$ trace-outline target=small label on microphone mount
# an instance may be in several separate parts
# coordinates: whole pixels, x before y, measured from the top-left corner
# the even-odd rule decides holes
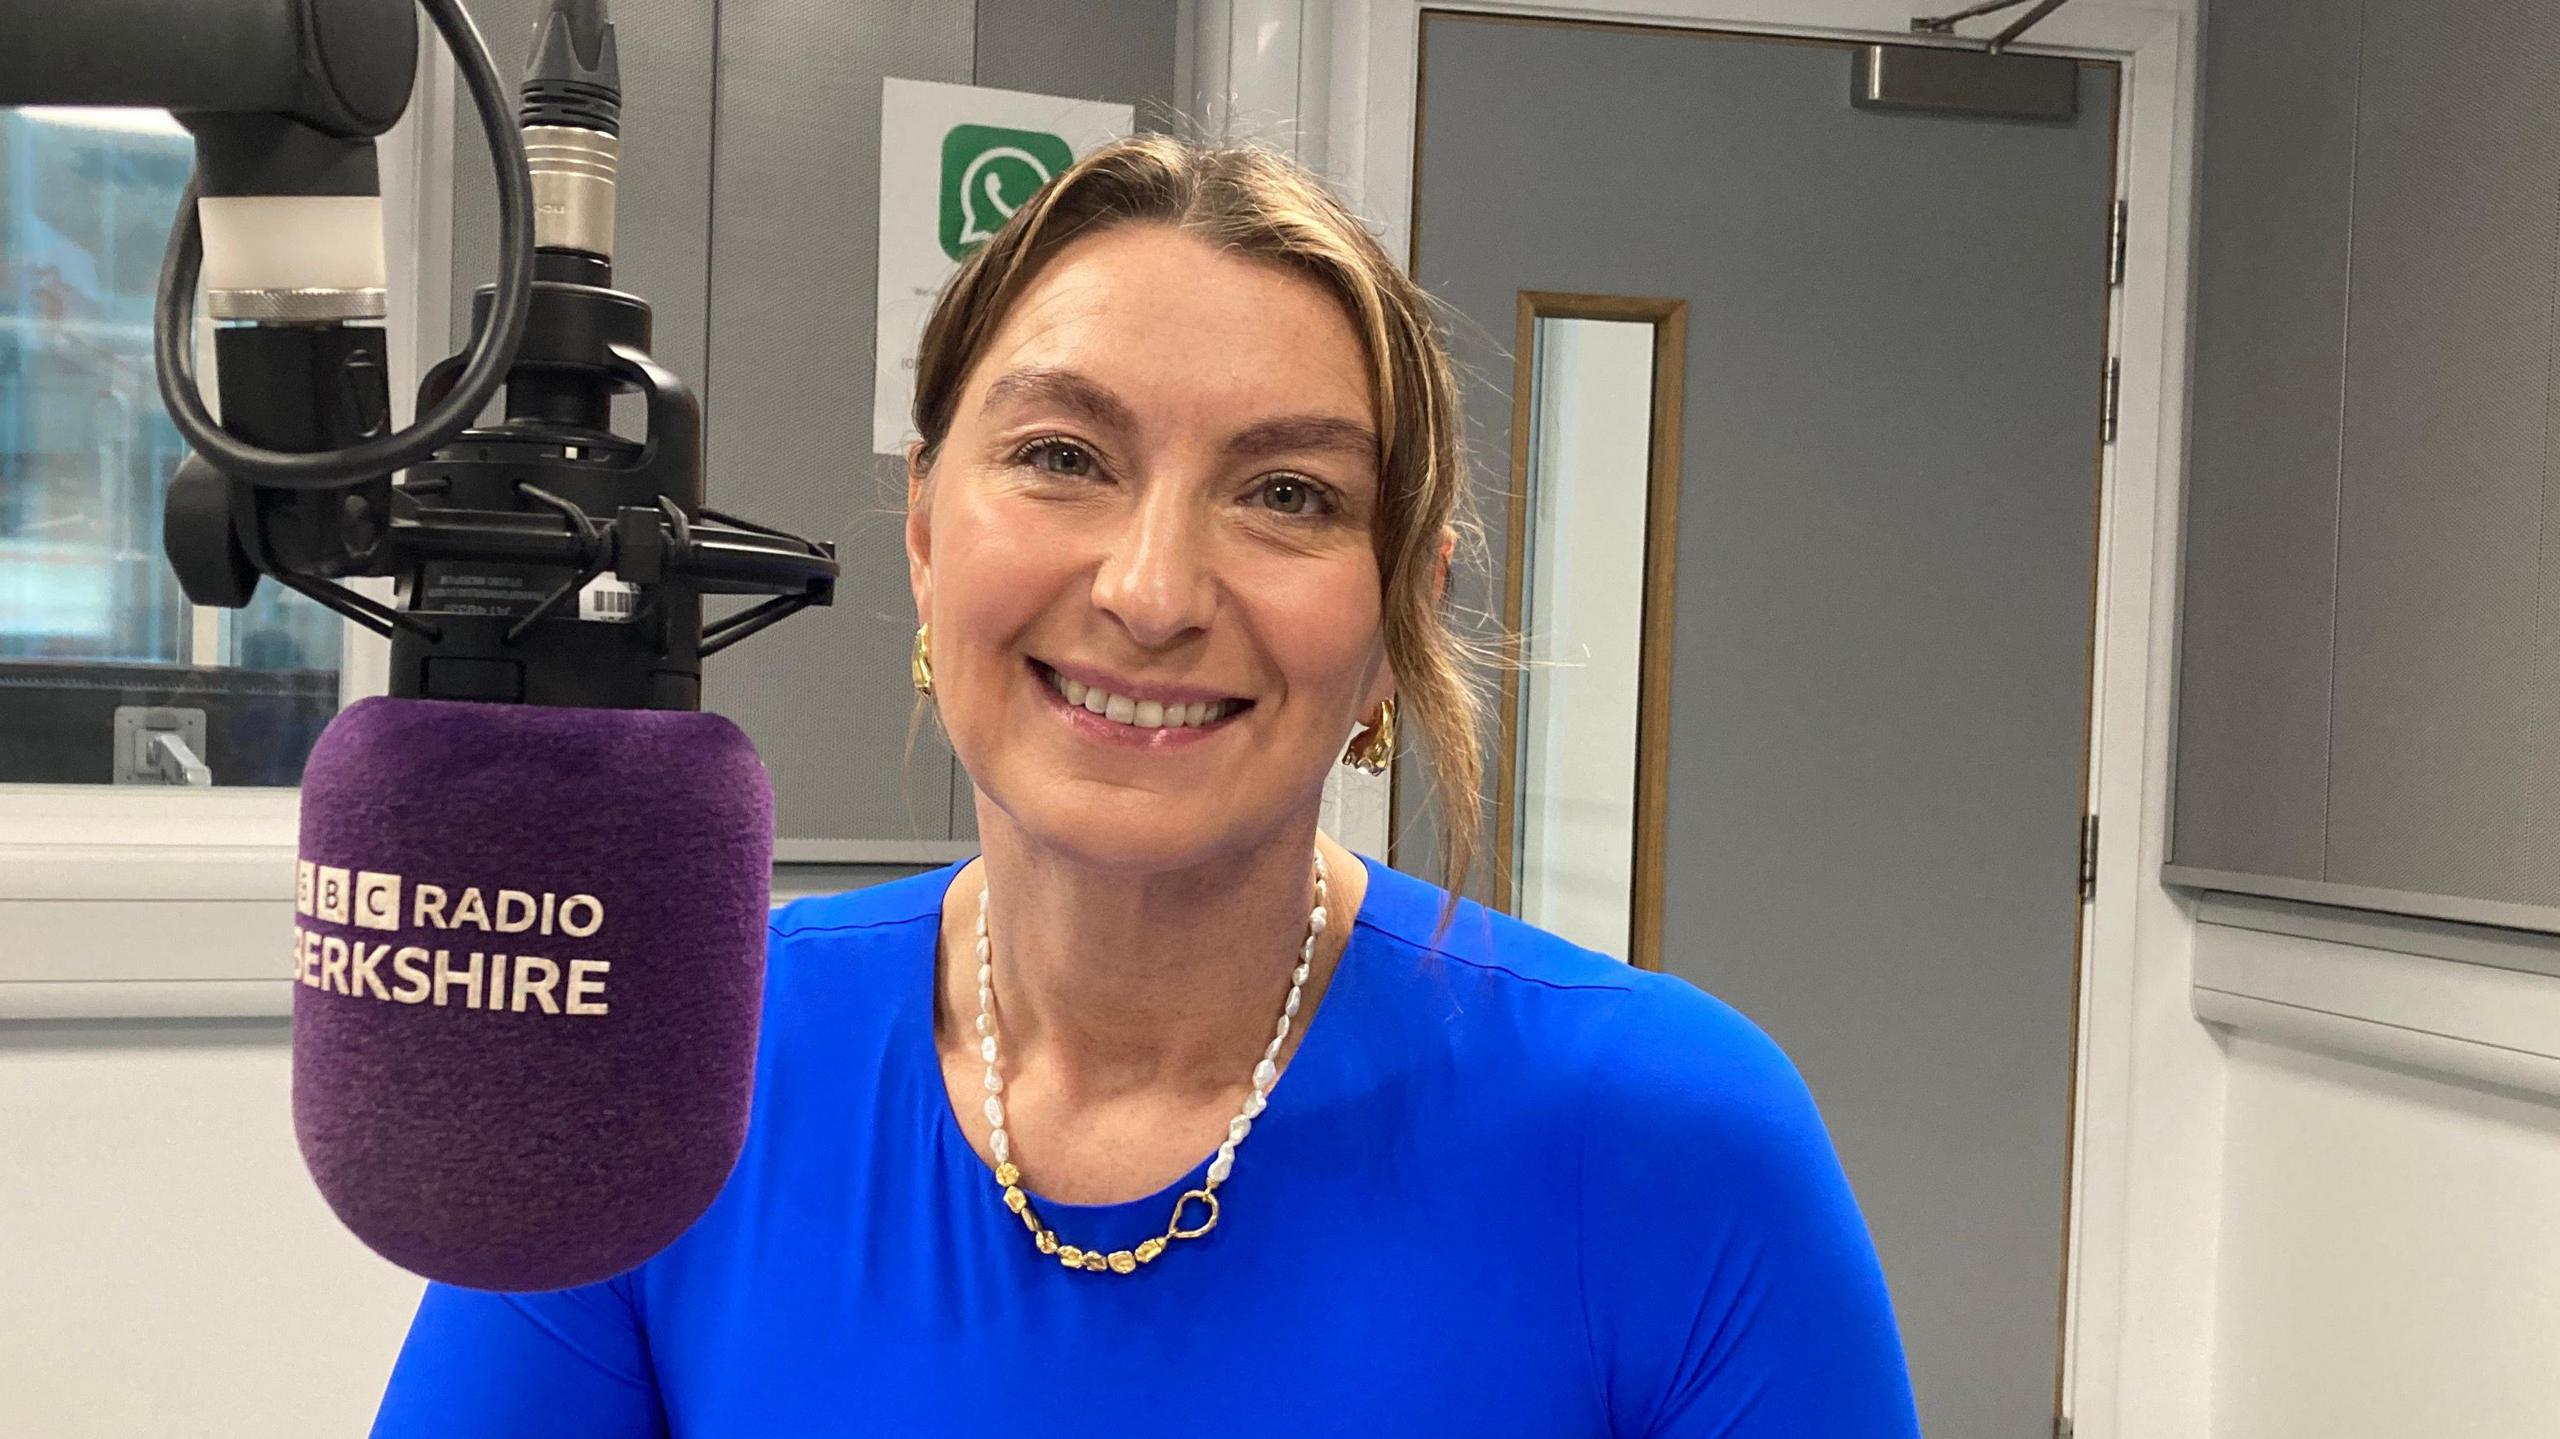
[[[640,586],[608,574],[598,576],[580,591],[578,599],[578,619],[585,621],[629,623],[635,620],[640,601]]]
[[[427,565],[416,609],[519,619],[532,613],[569,578],[558,571],[519,570],[495,566],[473,567],[449,563]],[[597,576],[576,592],[574,608],[565,599],[549,613],[556,619],[626,624],[636,620],[641,604],[641,587],[609,573]]]
[[[459,614],[519,618],[532,612],[547,594],[558,587],[565,576],[559,572],[539,573],[515,569],[439,563],[425,566],[416,609]]]

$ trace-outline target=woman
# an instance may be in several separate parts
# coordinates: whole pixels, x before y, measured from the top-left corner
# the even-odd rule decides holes
[[[1319,796],[1332,763],[1383,764],[1400,724],[1427,737],[1450,835],[1449,891],[1466,876],[1479,781],[1465,676],[1442,606],[1464,475],[1451,371],[1420,294],[1354,219],[1286,160],[1147,136],[1098,151],[1049,186],[963,267],[939,303],[920,352],[906,538],[918,623],[912,671],[975,782],[982,856],[947,870],[782,909],[774,918],[755,1114],[743,1156],[717,1204],[671,1250],[612,1282],[555,1294],[507,1297],[431,1287],[388,1390],[377,1435],[1484,1435],[1902,1439],[1917,1432],[1900,1350],[1872,1246],[1806,1090],[1776,1047],[1735,1013],[1676,979],[1632,970],[1349,853],[1318,831]]]

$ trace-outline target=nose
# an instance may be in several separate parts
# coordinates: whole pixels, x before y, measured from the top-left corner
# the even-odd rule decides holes
[[[1116,619],[1136,643],[1148,648],[1163,648],[1207,627],[1216,605],[1216,588],[1211,571],[1210,538],[1198,505],[1175,484],[1159,483],[1148,486],[1140,502],[1122,513],[1109,536],[1093,584],[1095,606]]]

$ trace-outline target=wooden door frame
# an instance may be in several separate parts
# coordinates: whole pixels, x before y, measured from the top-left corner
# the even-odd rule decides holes
[[[1634,832],[1632,840],[1628,961],[1643,969],[1661,969],[1661,909],[1676,580],[1678,505],[1684,405],[1687,304],[1685,299],[1524,290],[1517,294],[1500,639],[1505,661],[1499,676],[1494,806],[1494,907],[1511,913],[1516,902],[1514,856],[1518,837],[1520,641],[1530,500],[1530,442],[1535,399],[1536,323],[1540,319],[1590,319],[1643,323],[1653,330],[1638,678]]]

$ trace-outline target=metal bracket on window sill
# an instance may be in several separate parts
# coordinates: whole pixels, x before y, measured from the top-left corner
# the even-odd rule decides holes
[[[206,747],[206,714],[202,709],[140,706],[120,706],[113,712],[115,759],[113,782],[119,785],[166,785],[211,788],[214,780],[203,758]]]

